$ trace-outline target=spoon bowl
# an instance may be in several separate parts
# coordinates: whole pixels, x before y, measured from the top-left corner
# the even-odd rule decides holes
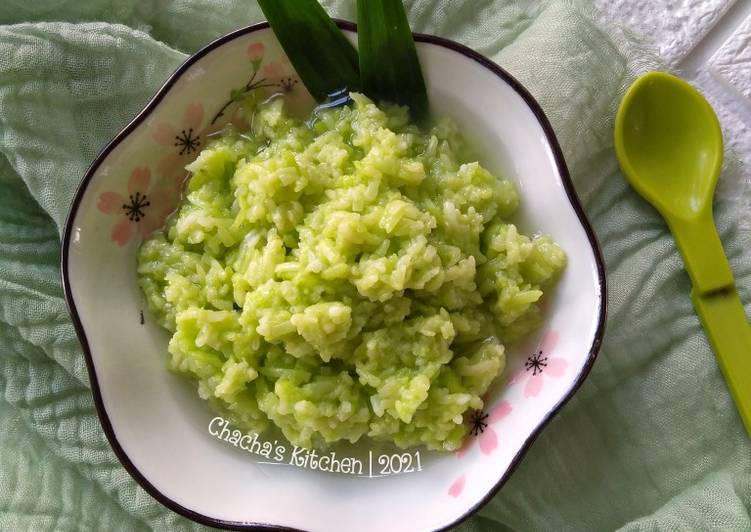
[[[675,238],[696,291],[701,295],[734,286],[734,279],[715,228],[712,211],[712,199],[722,163],[723,149],[722,133],[716,116],[712,108],[699,92],[683,80],[664,72],[650,72],[640,77],[627,91],[616,114],[615,131],[615,149],[622,168],[630,184],[662,214]]]
[[[699,92],[683,80],[664,72],[651,72],[639,78],[624,97],[616,119],[616,147],[625,175],[633,187],[665,216],[687,219],[697,218],[711,206],[712,197],[722,164],[723,144],[719,122],[711,107]]]

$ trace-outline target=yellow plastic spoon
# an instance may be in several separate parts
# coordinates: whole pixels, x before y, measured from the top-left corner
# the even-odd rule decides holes
[[[692,300],[715,352],[726,381],[747,430],[751,436],[751,329],[735,286],[735,281],[713,221],[712,201],[722,162],[723,144],[720,126],[713,109],[697,90],[681,79],[663,72],[651,72],[640,77],[627,91],[618,109],[615,125],[615,148],[621,166],[627,179],[640,195],[655,207],[666,221],[677,243],[693,285]]]

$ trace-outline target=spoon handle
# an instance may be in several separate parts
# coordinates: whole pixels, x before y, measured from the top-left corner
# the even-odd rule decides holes
[[[734,288],[704,296],[692,289],[692,299],[709,339],[741,418],[745,425],[747,431],[751,436],[751,329],[737,291]]]
[[[711,208],[706,208],[693,219],[685,219],[666,216],[668,223],[680,250],[695,291],[700,295],[705,295],[716,291],[734,287],[734,277],[715,226]]]

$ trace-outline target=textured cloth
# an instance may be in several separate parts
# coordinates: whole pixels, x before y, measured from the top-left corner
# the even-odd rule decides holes
[[[597,24],[584,4],[550,0],[415,0],[407,2],[412,28],[462,41],[505,67],[537,96],[558,134],[579,193],[600,240],[608,268],[609,316],[605,343],[590,378],[535,443],[510,481],[486,507],[460,527],[464,530],[751,530],[751,447],[690,302],[688,280],[675,247],[660,217],[629,189],[617,167],[612,145],[613,116],[618,100],[635,72],[658,64],[633,38]],[[201,527],[167,510],[137,486],[115,458],[96,418],[83,358],[64,304],[59,276],[59,237],[72,195],[88,164],[109,139],[129,121],[187,54],[227,31],[262,18],[256,3],[242,0],[4,0],[0,5],[0,530],[195,530]],[[740,229],[751,215],[734,194],[724,193],[716,206],[717,221],[748,312],[751,307],[751,241]],[[355,1],[325,2],[332,13],[352,20]],[[722,178],[725,191],[749,169],[730,163]]]

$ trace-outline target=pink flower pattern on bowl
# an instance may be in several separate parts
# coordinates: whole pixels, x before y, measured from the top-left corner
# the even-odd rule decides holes
[[[262,60],[265,50],[265,45],[260,42],[253,42],[246,47],[246,53],[252,63],[257,61],[259,65]]]
[[[487,456],[491,454],[498,446],[498,435],[491,425],[500,421],[505,418],[511,413],[513,409],[511,405],[507,400],[502,401],[488,413],[481,410],[476,410],[470,414],[469,419],[471,426],[470,432],[467,439],[462,447],[456,453],[457,458],[461,458],[466,455],[476,440],[479,440],[479,446],[482,453]],[[465,486],[467,477],[467,473],[463,473],[453,481],[448,490],[448,495],[455,498],[459,497]]]
[[[466,481],[466,474],[461,474],[450,486],[448,492],[449,495],[455,498],[459,496],[462,492],[464,488]]]
[[[214,125],[227,111],[234,103],[239,102],[248,95],[259,90],[263,91],[263,95],[270,96],[275,93],[281,93],[286,99],[288,105],[293,109],[298,109],[302,106],[308,106],[308,111],[313,102],[306,90],[298,90],[299,82],[286,58],[279,58],[268,62],[261,67],[266,52],[265,45],[260,42],[254,42],[246,47],[246,53],[252,66],[251,76],[244,86],[231,90],[229,98],[226,102],[218,111],[211,120],[210,125]],[[230,117],[229,122],[238,123],[238,105]]]
[[[523,365],[512,377],[509,381],[509,385],[526,380],[524,391],[524,398],[539,396],[546,378],[559,378],[563,376],[568,366],[568,362],[560,356],[552,356],[558,341],[559,335],[557,331],[550,330],[543,337],[537,349],[532,355],[528,356]]]
[[[172,123],[160,122],[151,137],[159,144],[169,148],[159,160],[156,166],[157,172],[163,176],[176,178],[177,173],[185,177],[184,166],[199,150],[210,132],[208,127],[202,127],[204,119],[204,106],[200,103],[191,103],[184,110],[179,127]]]
[[[291,76],[289,66],[287,63],[280,60],[276,60],[268,63],[263,67],[262,71],[264,78],[268,80],[277,87],[280,88],[283,93],[288,94],[292,92],[299,81]]]
[[[99,197],[98,210],[107,215],[125,214],[112,229],[111,240],[119,246],[124,246],[136,233],[145,236],[163,225],[167,215],[175,208],[186,174],[185,165],[196,156],[211,134],[223,128],[227,122],[241,125],[243,121],[239,114],[239,106],[223,120],[219,121],[231,105],[239,101],[252,92],[260,89],[281,92],[286,95],[308,92],[294,89],[299,82],[292,74],[291,68],[287,62],[279,59],[270,62],[261,67],[267,47],[261,42],[251,42],[245,51],[252,67],[251,77],[244,87],[232,90],[229,99],[219,110],[209,122],[206,118],[205,106],[199,102],[192,102],[186,106],[179,122],[162,121],[157,123],[150,137],[158,144],[167,149],[154,166],[156,173],[166,184],[149,191],[152,175],[151,169],[146,166],[134,168],[127,185],[127,196],[115,191],[104,192]]]
[[[176,147],[180,155],[197,152],[202,143],[203,131],[199,129],[203,121],[204,111],[203,105],[199,103],[194,103],[187,106],[182,116],[181,127],[178,127],[173,124],[165,122],[158,124],[156,132],[154,134],[154,139],[160,144],[166,146],[172,146]]]
[[[470,432],[464,444],[456,453],[459,458],[463,457],[469,450],[475,441],[479,441],[479,446],[482,453],[489,456],[498,446],[498,435],[491,425],[500,421],[509,415],[513,409],[511,405],[507,400],[502,401],[489,412],[485,412],[481,410],[476,410],[470,413],[468,419],[470,426]]]
[[[534,353],[526,358],[522,366],[508,381],[509,386],[526,379],[526,383],[523,393],[525,398],[536,397],[541,392],[544,381],[543,373],[548,377],[557,378],[563,376],[568,365],[567,361],[561,357],[555,357],[551,356],[558,342],[558,332],[550,329],[543,337]],[[467,420],[470,426],[469,434],[464,444],[456,453],[457,458],[462,458],[467,454],[477,440],[480,450],[484,455],[489,456],[498,447],[499,439],[497,432],[492,426],[509,416],[514,409],[508,400],[503,400],[490,411],[476,410],[470,413]],[[467,478],[467,474],[463,473],[452,482],[448,489],[448,495],[457,498],[463,492]]]
[[[122,247],[136,234],[143,236],[147,235],[164,224],[166,218],[175,206],[179,191],[180,182],[162,183],[151,190],[151,170],[147,167],[137,167],[132,171],[127,184],[127,196],[115,191],[106,191],[101,193],[98,198],[97,208],[101,212],[108,215],[116,215],[121,217],[113,227],[111,233],[111,240]]]

